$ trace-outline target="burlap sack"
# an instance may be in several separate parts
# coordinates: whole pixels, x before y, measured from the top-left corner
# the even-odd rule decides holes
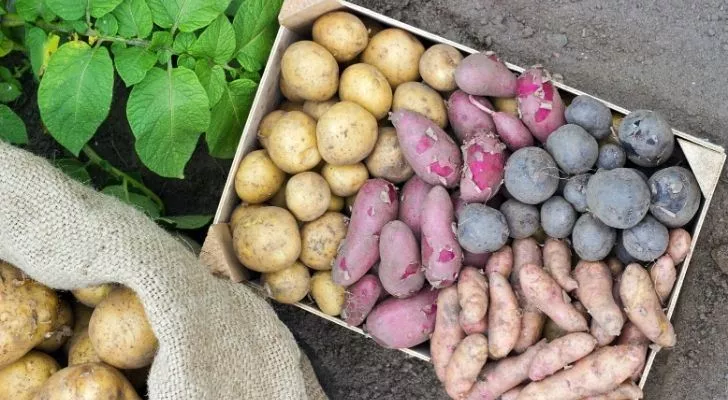
[[[42,158],[0,142],[0,257],[22,269],[31,277],[53,288],[67,290],[110,282],[118,282],[133,289],[141,298],[160,345],[149,376],[149,398],[155,400],[236,399],[326,399],[306,357],[299,349],[293,337],[265,300],[243,285],[215,278],[200,265],[193,253],[135,209],[73,181]]]

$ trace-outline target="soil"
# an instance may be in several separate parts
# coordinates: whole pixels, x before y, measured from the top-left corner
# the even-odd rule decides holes
[[[505,60],[523,66],[539,63],[562,76],[567,84],[629,109],[648,108],[663,112],[675,128],[727,147],[728,105],[726,98],[728,82],[724,61],[728,56],[728,1],[706,0],[699,3],[678,1],[650,2],[583,0],[560,1],[430,0],[415,1],[353,0],[357,4],[471,47],[494,50]],[[728,347],[719,343],[728,343],[728,230],[721,228],[728,220],[728,188],[722,183],[716,192],[673,319],[679,340],[677,348],[660,352],[647,383],[645,399],[728,399]],[[293,307],[274,306],[313,363],[322,384],[331,399],[447,399],[430,366],[397,351],[383,349],[370,340]],[[145,170],[133,151],[133,137],[124,117],[127,90],[117,81],[111,114],[92,141],[93,147],[112,164],[126,171],[141,171],[142,180],[163,198],[169,214],[214,213],[231,162],[209,157],[201,141],[186,171],[187,180],[162,179]],[[32,82],[24,82],[29,93],[14,106],[26,122],[32,139],[30,150],[50,158],[63,156],[63,150],[41,131]],[[199,231],[194,236],[200,241],[205,232]]]

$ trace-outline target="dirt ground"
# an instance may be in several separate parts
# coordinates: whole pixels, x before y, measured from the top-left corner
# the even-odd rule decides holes
[[[647,1],[612,1],[452,0],[353,0],[358,4],[477,49],[491,48],[507,61],[524,66],[539,63],[564,76],[565,83],[630,109],[651,108],[663,112],[676,128],[728,147],[728,76],[725,61],[728,57],[728,1],[709,0],[693,6],[677,0]],[[687,399],[728,399],[728,258],[728,230],[720,227],[728,221],[728,190],[725,184],[719,186],[673,318],[679,339],[677,348],[660,352],[646,388],[646,399],[678,400]],[[314,365],[323,386],[332,399],[447,399],[429,365],[393,350],[382,349],[372,341],[292,307],[275,306],[282,320],[288,325]],[[91,145],[111,163],[125,170],[140,170],[145,183],[163,198],[170,214],[213,213],[231,163],[210,158],[201,144],[187,168],[188,181],[162,179],[144,170],[134,152],[131,133],[124,119],[126,91],[118,81],[110,118],[100,128]],[[50,158],[62,156],[60,147],[40,130],[34,83],[25,81],[26,94],[16,106],[32,135],[30,150]],[[205,232],[199,231],[194,236],[200,240]]]
[[[478,49],[491,48],[507,61],[524,66],[541,63],[553,72],[563,74],[565,83],[630,109],[651,108],[663,112],[676,128],[724,146],[728,145],[728,76],[726,66],[728,55],[728,1],[702,1],[692,6],[682,1],[535,1],[443,0],[411,1],[353,0],[358,4],[410,24]],[[728,230],[721,228],[728,218],[728,190],[724,183],[718,189],[682,292],[674,318],[679,343],[676,349],[661,351],[648,381],[645,399],[728,399],[728,273]],[[280,314],[311,358],[326,390],[332,399],[446,399],[429,366],[395,351],[383,350],[372,342],[296,309],[279,307]]]

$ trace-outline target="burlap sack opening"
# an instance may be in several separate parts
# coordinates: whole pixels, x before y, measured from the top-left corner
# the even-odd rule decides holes
[[[73,181],[42,158],[0,142],[0,257],[22,269],[32,278],[55,289],[67,290],[116,281],[133,289],[142,300],[160,345],[149,376],[149,398],[153,400],[232,399],[326,399],[308,360],[298,347],[292,335],[264,299],[245,286],[212,277],[188,249],[136,209]]]

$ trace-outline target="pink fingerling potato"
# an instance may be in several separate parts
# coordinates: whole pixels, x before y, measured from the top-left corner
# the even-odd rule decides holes
[[[565,123],[565,106],[556,88],[551,81],[550,74],[539,64],[522,73],[517,79],[517,96],[520,115],[523,122],[534,136],[544,144],[548,136]]]
[[[425,288],[417,294],[406,299],[390,298],[377,305],[367,317],[364,329],[377,343],[386,348],[408,348],[426,342],[434,331],[436,315],[438,291]]]
[[[460,321],[461,325],[471,325],[476,324],[483,320],[486,315],[488,308],[488,283],[482,271],[471,266],[466,266],[461,271],[457,285],[458,297],[461,309],[460,314]]]
[[[488,340],[483,334],[478,333],[469,335],[458,344],[448,364],[446,371],[445,388],[448,394],[454,399],[462,398],[471,389],[488,357]]]
[[[517,86],[516,77],[500,59],[491,51],[472,54],[464,58],[455,70],[455,80],[458,87],[465,92],[469,94],[481,96],[504,97],[512,97],[515,95]]]
[[[430,120],[422,114],[404,109],[400,109],[391,113],[390,119],[396,130],[402,152],[406,160],[421,179],[432,185],[442,185],[449,188],[456,186],[459,181],[462,164],[462,160],[459,148],[452,138],[434,122]]]
[[[578,287],[578,282],[571,277],[571,251],[565,241],[552,238],[548,238],[545,242],[543,249],[544,269],[549,272],[554,279],[565,291],[570,292]]]
[[[425,277],[434,288],[440,288],[449,286],[455,283],[462,266],[463,255],[455,234],[454,225],[454,212],[451,200],[446,189],[441,186],[435,186],[430,191],[423,205],[421,224],[422,233],[421,238],[421,247],[422,263],[425,269]]]
[[[596,339],[587,333],[578,332],[569,334],[551,341],[548,345],[537,354],[529,370],[529,378],[533,381],[539,381],[557,372],[573,362],[578,360],[592,352],[597,343]]]
[[[669,297],[677,277],[677,273],[673,259],[669,254],[666,254],[657,259],[653,265],[649,269],[650,276],[654,285],[656,293],[658,294],[661,304],[665,305]]]
[[[403,221],[396,220],[388,222],[382,229],[380,237],[379,246],[380,261],[378,274],[384,288],[391,295],[401,298],[407,297],[418,292],[424,286],[425,278],[420,259],[420,250],[416,238],[408,226]]]
[[[670,230],[669,235],[669,240],[667,249],[667,253],[673,258],[675,265],[682,263],[689,253],[692,240],[691,236],[685,229],[679,228]]]
[[[346,290],[345,302],[341,314],[342,319],[348,324],[352,326],[358,326],[362,324],[375,305],[381,295],[383,289],[379,279],[375,275],[367,274],[360,279]]]
[[[412,176],[404,185],[401,192],[401,199],[399,209],[399,219],[409,226],[416,238],[419,238],[421,234],[421,220],[422,208],[424,201],[432,186],[416,176]]]
[[[381,230],[386,223],[396,218],[399,206],[397,191],[394,185],[382,179],[368,179],[359,190],[353,206],[347,234],[341,245],[340,249],[332,267],[332,279],[337,285],[349,286],[365,275],[379,259],[379,235]]]
[[[431,359],[437,376],[440,381],[444,383],[445,377],[446,369],[452,355],[458,345],[466,335],[460,325],[459,320],[460,309],[457,290],[455,286],[441,289],[438,294],[435,327],[430,342]]]
[[[467,203],[472,202],[486,202],[497,193],[503,181],[505,164],[505,145],[494,135],[490,133],[479,133],[472,136],[462,147],[464,166],[460,181],[460,198]]]
[[[562,288],[540,267],[534,264],[527,264],[519,270],[520,283],[521,289],[528,303],[532,304],[554,321],[558,325],[566,331],[571,332],[588,331],[588,326],[586,320],[574,307],[569,301],[568,295],[564,293]]]
[[[480,101],[475,96],[470,96],[470,101],[475,108],[489,115],[493,122],[495,131],[510,151],[514,151],[524,147],[531,146],[535,143],[533,136],[529,130],[519,118],[508,112],[495,111],[493,108]]]
[[[501,274],[504,278],[509,279],[513,265],[513,252],[510,246],[506,245],[497,251],[493,253],[486,264],[485,269],[486,274],[495,273]]]
[[[634,323],[644,335],[659,346],[669,348],[676,344],[676,337],[673,327],[662,308],[661,304],[647,270],[637,263],[628,265],[622,275],[620,285],[620,297],[629,320]]]
[[[614,299],[612,288],[612,276],[608,266],[603,262],[593,262],[581,260],[576,266],[574,274],[579,285],[576,291],[578,297],[580,301],[586,308],[592,317],[607,334],[614,336],[619,335],[625,322],[624,314]]]
[[[521,327],[521,316],[516,297],[508,281],[499,272],[492,272],[488,274],[490,312],[488,312],[488,322],[489,356],[495,359],[503,358],[509,354],[518,340]]]

